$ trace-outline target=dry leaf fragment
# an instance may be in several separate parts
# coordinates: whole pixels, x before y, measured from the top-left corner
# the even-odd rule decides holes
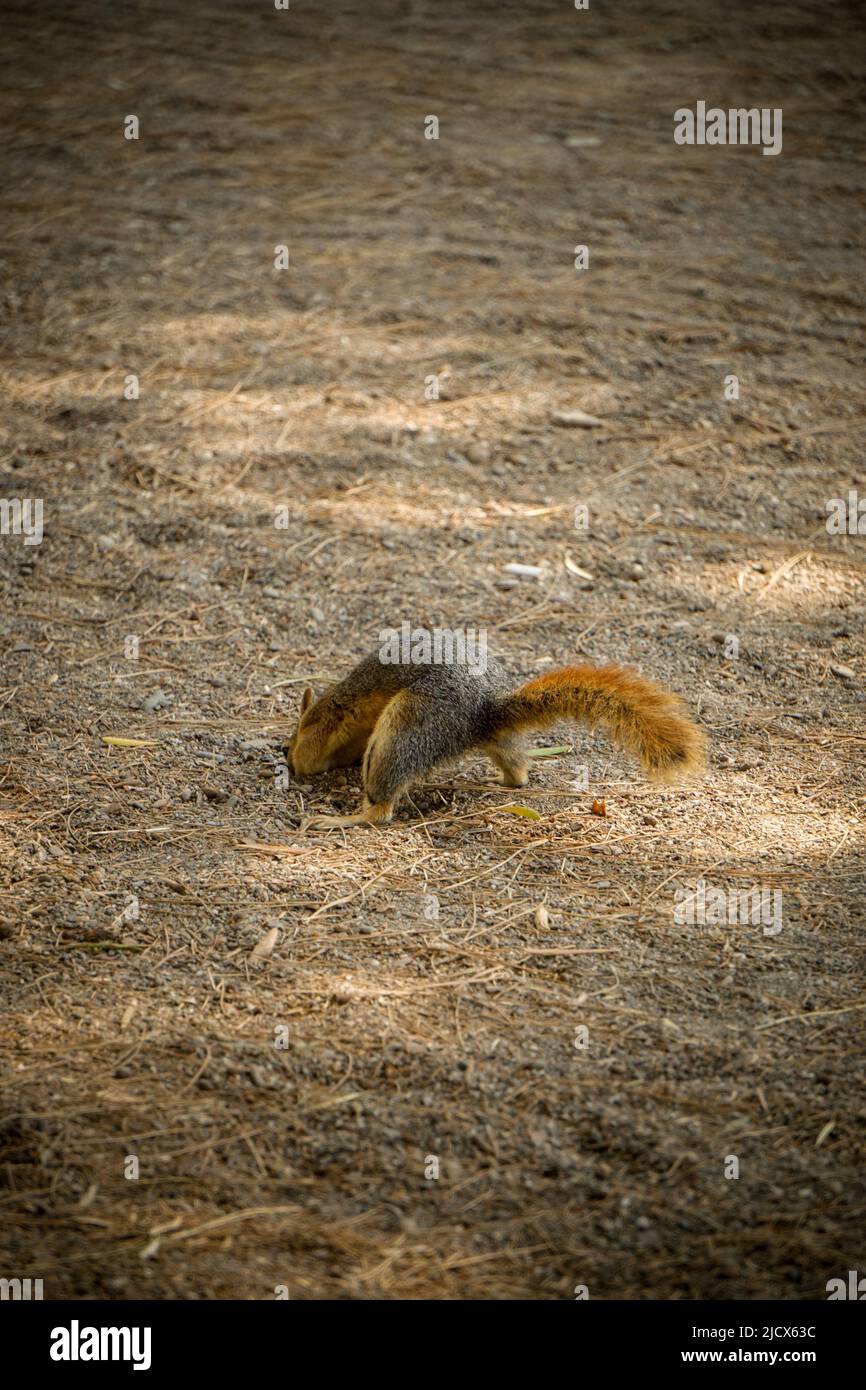
[[[564,563],[565,567],[569,572],[577,577],[590,581],[594,579],[593,575],[576,564],[567,552],[564,557]]]
[[[554,424],[564,427],[579,428],[588,428],[602,426],[605,422],[601,419],[578,409],[572,409],[555,412],[552,418]]]
[[[279,929],[273,926],[261,939],[252,950],[250,957],[252,959],[260,959],[268,957],[273,951],[279,940]]]
[[[150,739],[142,739],[128,738],[117,736],[102,736],[102,741],[111,746],[127,748],[135,748],[157,746],[159,741]]]
[[[531,819],[541,819],[540,814],[533,809],[522,805],[507,805],[499,808],[500,810],[526,818]]]
[[[822,1128],[816,1140],[815,1147],[820,1148],[835,1128],[835,1120],[830,1120]]]

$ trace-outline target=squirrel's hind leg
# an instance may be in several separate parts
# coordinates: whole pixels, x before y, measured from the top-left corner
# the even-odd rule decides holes
[[[443,762],[458,755],[469,743],[436,700],[417,690],[403,689],[394,696],[377,720],[364,757],[362,779],[367,802],[373,806],[395,805],[412,784]]]
[[[413,782],[457,751],[454,732],[428,697],[404,688],[392,697],[378,718],[364,754],[362,776],[365,799],[360,812],[351,817],[315,816],[305,824],[313,828],[337,828],[385,823],[390,820],[396,803]]]
[[[502,774],[501,785],[509,787],[521,787],[527,785],[529,778],[529,765],[523,740],[511,733],[504,733],[483,745],[483,750],[500,770]]]
[[[404,703],[405,692],[399,692],[388,703],[377,719],[365,749],[362,767],[362,784],[365,793],[361,811],[351,816],[315,815],[304,822],[303,829],[325,829],[384,824],[391,820],[396,801],[411,779],[403,769],[405,765],[405,735],[413,722]]]

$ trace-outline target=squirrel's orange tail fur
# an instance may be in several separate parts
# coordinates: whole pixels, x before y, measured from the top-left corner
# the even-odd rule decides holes
[[[647,775],[658,780],[671,780],[702,767],[705,760],[705,735],[689,718],[677,696],[630,670],[616,666],[571,665],[529,681],[501,701],[503,729],[542,728],[561,718],[571,718],[592,726],[604,726],[614,743],[638,755]]]

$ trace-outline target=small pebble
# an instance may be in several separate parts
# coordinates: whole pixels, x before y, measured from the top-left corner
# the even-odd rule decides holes
[[[542,576],[544,570],[540,567],[531,565],[516,563],[508,563],[503,568],[505,573],[518,576],[538,578]]]
[[[149,713],[154,712],[162,708],[170,702],[171,698],[165,691],[158,689],[142,701],[142,709]]]

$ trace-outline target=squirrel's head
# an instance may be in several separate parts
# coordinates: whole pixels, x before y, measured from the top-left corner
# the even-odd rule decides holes
[[[348,704],[330,691],[315,700],[312,688],[306,688],[302,697],[298,727],[286,749],[287,761],[295,775],[306,775],[349,766],[361,761],[375,722],[387,700],[387,695],[377,694],[371,699],[357,699]]]
[[[329,765],[328,751],[329,731],[311,687],[307,687],[302,694],[298,727],[286,749],[288,762],[295,775],[307,775],[326,770]]]

